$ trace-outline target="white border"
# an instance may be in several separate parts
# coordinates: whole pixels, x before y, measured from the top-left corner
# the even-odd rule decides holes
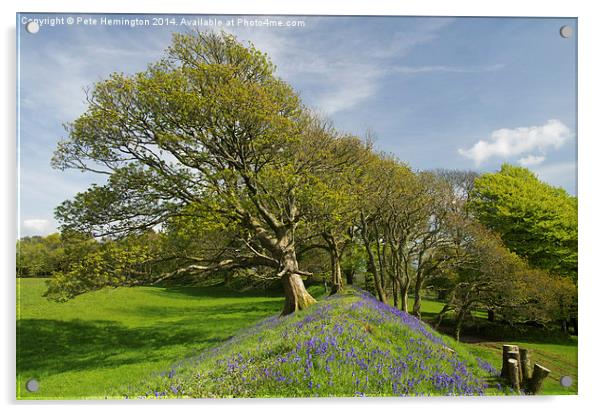
[[[378,409],[435,409],[450,412],[482,411],[493,412],[524,408],[551,411],[575,411],[595,406],[602,392],[598,375],[600,370],[600,325],[597,305],[602,275],[596,258],[600,236],[600,173],[598,169],[602,135],[600,126],[602,106],[600,43],[602,39],[602,16],[593,8],[596,2],[579,0],[528,2],[524,0],[484,1],[458,0],[406,0],[392,4],[384,0],[357,1],[297,0],[255,0],[217,1],[166,0],[161,2],[112,0],[88,2],[61,0],[46,0],[1,2],[3,81],[0,115],[3,128],[2,167],[3,212],[4,222],[0,249],[4,263],[2,317],[3,323],[1,344],[3,360],[0,387],[4,404],[9,408],[40,409],[49,412],[85,410],[98,411],[137,408],[158,412],[170,408],[212,411],[220,410],[271,411],[304,411],[324,408],[356,411],[374,407]],[[15,402],[15,331],[15,290],[14,271],[16,214],[15,109],[15,42],[15,12],[74,12],[256,14],[304,14],[483,16],[542,16],[579,17],[579,145],[580,293],[579,396],[515,399],[459,399],[439,398],[412,400],[260,400],[175,402],[169,406],[165,403],[110,403],[95,402],[47,403]]]

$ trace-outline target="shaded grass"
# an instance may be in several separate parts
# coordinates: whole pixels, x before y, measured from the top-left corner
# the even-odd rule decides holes
[[[172,288],[146,287],[106,289],[80,296],[66,303],[57,303],[46,300],[42,295],[45,290],[44,279],[19,279],[17,305],[17,397],[21,399],[36,398],[102,398],[113,393],[115,388],[136,381],[154,371],[164,370],[177,360],[196,354],[233,336],[237,331],[279,311],[282,305],[282,297],[260,295],[251,293],[239,294],[220,287],[202,288]],[[35,377],[40,383],[40,390],[34,394],[25,391],[25,381]]]

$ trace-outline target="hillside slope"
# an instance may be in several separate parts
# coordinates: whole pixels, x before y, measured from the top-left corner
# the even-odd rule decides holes
[[[501,394],[508,392],[497,381],[497,371],[485,362],[471,355],[462,345],[440,335],[414,317],[378,301],[368,294],[359,290],[348,289],[346,293],[333,296],[321,301],[308,310],[284,317],[273,316],[242,332],[218,347],[204,353],[197,358],[184,361],[165,374],[155,376],[124,391],[127,398],[146,397],[191,397],[195,398],[218,397],[406,396],[419,395],[468,395]]]

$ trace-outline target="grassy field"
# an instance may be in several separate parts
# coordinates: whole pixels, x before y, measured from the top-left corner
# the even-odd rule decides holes
[[[98,398],[112,393],[114,389],[140,379],[154,371],[166,370],[177,360],[196,354],[229,338],[239,330],[279,311],[282,305],[282,298],[237,293],[214,288],[177,288],[171,289],[152,287],[109,289],[82,295],[66,303],[54,303],[41,296],[46,289],[42,279],[18,279],[17,334],[17,390],[19,398]],[[40,383],[40,390],[34,394],[25,391],[25,381],[35,377]]]
[[[248,293],[239,294],[220,288],[173,288],[145,287],[110,289],[86,294],[66,303],[53,303],[42,297],[45,288],[44,281],[39,279],[19,279],[18,283],[17,334],[17,392],[20,399],[84,398],[121,397],[123,387],[139,382],[154,373],[168,371],[177,361],[200,354],[205,350],[216,347],[242,330],[255,324],[260,320],[278,313],[282,304],[282,297]],[[544,390],[547,394],[576,393],[577,363],[577,339],[565,344],[530,343],[515,343],[533,350],[534,360],[552,369],[552,378],[545,381]],[[485,342],[463,343],[465,349],[498,367],[502,342]],[[425,319],[436,313],[442,304],[428,299],[422,306]],[[40,390],[34,394],[25,391],[25,381],[35,377],[40,383]],[[560,387],[557,379],[566,373],[576,380],[569,390]],[[311,292],[316,296],[323,294],[322,287],[314,287]]]

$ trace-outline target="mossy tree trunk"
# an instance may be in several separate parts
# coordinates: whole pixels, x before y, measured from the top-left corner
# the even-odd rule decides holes
[[[361,234],[364,245],[368,259],[367,265],[368,271],[372,275],[379,300],[384,303],[387,303],[387,295],[383,287],[378,269],[376,262],[376,258],[370,241],[368,224],[362,212],[361,216]]]
[[[408,295],[409,283],[401,286],[400,296],[401,298],[401,310],[407,313],[408,311]]]
[[[305,309],[315,303],[317,302],[306,290],[300,275],[295,273],[287,273],[282,278],[285,295],[285,304],[281,315],[286,315],[296,311]]]

